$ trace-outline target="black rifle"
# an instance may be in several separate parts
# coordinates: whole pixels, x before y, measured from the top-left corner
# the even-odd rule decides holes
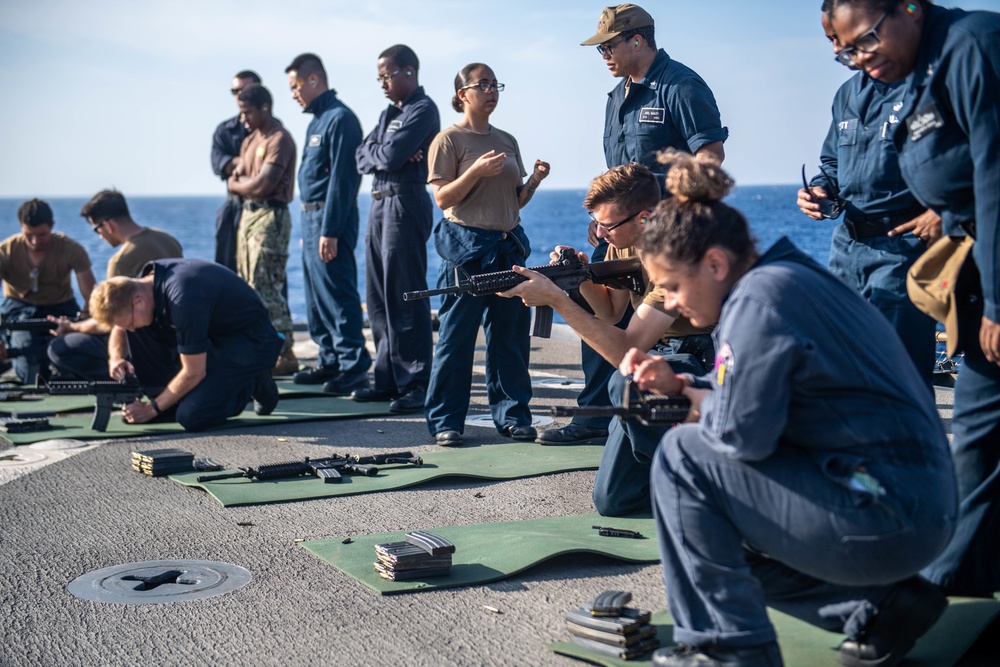
[[[378,468],[368,464],[375,463],[379,464],[408,463],[418,466],[422,465],[422,459],[410,452],[397,452],[368,456],[335,455],[331,457],[312,459],[307,457],[302,461],[294,461],[263,465],[257,468],[247,467],[239,468],[239,472],[199,476],[196,481],[200,483],[227,479],[244,478],[261,481],[304,476],[312,476],[322,479],[324,483],[340,483],[343,474],[374,476],[378,474]]]
[[[547,277],[567,293],[573,301],[589,312],[593,310],[579,291],[580,284],[587,281],[617,289],[625,289],[638,294],[644,294],[646,285],[641,262],[637,257],[584,264],[571,249],[562,249],[560,259],[554,263],[529,269]],[[421,299],[444,294],[457,294],[468,293],[479,297],[509,290],[528,279],[512,270],[468,276],[467,280],[459,280],[456,274],[456,286],[404,293],[404,301]],[[537,306],[534,314],[532,336],[546,338],[550,337],[553,313],[551,306]]]
[[[95,395],[96,402],[91,429],[102,433],[106,430],[110,416],[115,404],[126,405],[142,397],[144,392],[136,377],[132,374],[127,374],[121,382],[111,381],[60,381],[47,383],[42,390],[51,395]]]
[[[688,398],[681,396],[664,396],[652,394],[646,394],[636,391],[637,399],[632,399],[632,376],[625,380],[621,407],[609,406],[551,407],[551,415],[559,417],[592,416],[616,416],[622,419],[634,417],[644,424],[677,424],[685,421],[690,411],[691,404]]]
[[[58,321],[49,320],[48,318],[29,318],[18,320],[9,320],[5,318],[0,318],[0,329],[7,331],[19,331],[42,332],[55,330],[60,325]],[[79,312],[77,315],[70,319],[69,322],[79,322],[81,317]]]

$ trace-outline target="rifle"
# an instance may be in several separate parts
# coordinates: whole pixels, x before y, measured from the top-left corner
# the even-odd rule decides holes
[[[263,481],[293,477],[312,476],[322,479],[324,483],[341,483],[343,474],[374,476],[380,471],[374,464],[410,463],[418,467],[422,465],[422,459],[411,452],[396,452],[392,453],[367,456],[334,455],[330,457],[311,459],[307,457],[302,461],[294,461],[263,465],[257,468],[241,467],[238,472],[199,476],[196,481],[200,483],[227,479],[244,478]]]
[[[95,395],[96,403],[91,426],[92,430],[102,432],[106,430],[112,410],[115,404],[126,405],[142,397],[145,393],[134,374],[127,374],[121,382],[111,381],[60,381],[47,383],[41,391],[46,391],[50,395]]]
[[[638,294],[644,294],[646,285],[641,262],[637,257],[584,264],[572,250],[565,248],[560,251],[560,259],[552,264],[529,268],[551,279],[557,286],[566,291],[572,300],[588,312],[594,312],[579,291],[580,284],[587,280],[616,289],[625,289]],[[468,293],[478,297],[508,290],[528,279],[510,270],[468,276],[467,280],[459,280],[456,267],[456,285],[443,288],[403,293],[404,301],[416,300],[444,294],[457,294]],[[534,311],[532,336],[546,338],[550,337],[553,313],[551,306],[537,306]]]
[[[58,326],[60,322],[43,318],[29,318],[18,320],[8,320],[5,318],[0,318],[0,329],[10,332],[15,331],[44,332],[55,330]],[[69,319],[70,322],[79,322],[81,318],[80,312],[77,315]]]
[[[623,420],[630,417],[636,417],[643,425],[658,424],[667,424],[674,425],[685,421],[691,408],[690,400],[683,396],[666,396],[651,394],[646,394],[636,391],[637,399],[631,399],[633,383],[630,376],[624,382],[623,396],[620,407],[611,406],[551,407],[552,416],[564,417],[585,416],[616,416]]]

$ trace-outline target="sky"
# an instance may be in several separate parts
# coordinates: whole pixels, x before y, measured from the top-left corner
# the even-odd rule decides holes
[[[539,158],[551,163],[551,176],[542,187],[582,189],[605,168],[602,139],[606,95],[616,84],[595,49],[578,45],[594,33],[603,4],[570,0],[385,0],[378,2],[299,0],[292,2],[211,0],[0,1],[0,152],[0,197],[88,196],[111,185],[130,195],[223,195],[225,188],[209,168],[210,139],[217,124],[237,112],[229,90],[233,73],[247,68],[258,72],[275,98],[274,111],[301,145],[309,118],[290,97],[284,69],[298,53],[310,51],[322,57],[337,95],[357,114],[367,134],[387,104],[375,77],[378,54],[395,43],[409,44],[421,58],[420,81],[439,106],[443,128],[460,118],[450,107],[455,73],[468,62],[487,62],[506,86],[491,122],[517,137],[526,165]],[[819,24],[819,0],[649,0],[643,5],[655,19],[657,45],[701,75],[713,90],[729,133],[725,166],[740,185],[796,183],[803,162],[814,166],[828,127],[833,94],[850,73],[836,62]],[[1000,0],[955,0],[944,5],[1000,11]]]

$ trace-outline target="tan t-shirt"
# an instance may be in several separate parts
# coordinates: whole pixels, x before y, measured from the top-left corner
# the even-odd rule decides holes
[[[146,227],[126,241],[110,259],[107,268],[108,279],[116,276],[135,277],[147,262],[159,259],[174,258],[179,258],[183,256],[182,246],[175,238],[163,231],[155,228]]]
[[[6,297],[17,299],[35,305],[52,305],[67,302],[74,298],[70,275],[91,269],[91,261],[83,246],[61,233],[53,232],[48,249],[36,271],[31,268],[26,240],[22,234],[11,236],[0,243],[0,277],[4,282],[4,293]]]
[[[480,134],[453,124],[438,134],[432,142],[428,151],[428,182],[439,180],[453,181],[466,172],[480,156],[492,150],[507,154],[501,173],[497,176],[480,179],[461,202],[443,212],[449,221],[467,226],[490,230],[509,231],[518,225],[520,221],[517,187],[526,175],[517,143],[512,135],[493,127],[485,134]]]
[[[634,309],[638,309],[639,305],[644,304],[657,311],[676,318],[662,338],[664,342],[672,338],[676,338],[690,335],[711,333],[714,327],[697,328],[688,319],[675,312],[669,312],[664,308],[665,292],[651,282],[644,266],[643,275],[646,282],[646,291],[642,296],[630,292],[630,299]],[[622,249],[609,245],[605,258],[606,261],[634,257],[642,258],[640,251],[634,247]]]
[[[273,200],[289,203],[294,200],[294,167],[296,160],[296,147],[291,136],[276,120],[276,124],[269,134],[265,135],[258,129],[245,138],[241,146],[240,155],[243,171],[252,178],[260,174],[265,164],[272,164],[283,170],[282,174],[271,193],[261,198],[263,200]]]

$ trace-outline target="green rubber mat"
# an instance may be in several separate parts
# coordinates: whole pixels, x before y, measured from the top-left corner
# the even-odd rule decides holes
[[[389,414],[386,403],[357,403],[348,398],[329,396],[316,396],[281,400],[274,413],[268,416],[256,416],[251,406],[239,416],[228,420],[219,429],[245,428],[278,423],[286,423],[381,416]],[[90,429],[93,407],[92,398],[84,396],[91,401],[86,413],[59,414],[48,418],[52,429],[26,433],[0,435],[0,440],[16,445],[31,444],[39,441],[57,438],[67,438],[87,440],[134,437],[185,432],[176,422],[153,423],[137,425],[125,423],[121,418],[120,410],[113,411],[106,432],[100,432]]]
[[[276,480],[256,481],[244,478],[198,483],[196,477],[207,473],[187,473],[172,475],[171,479],[182,484],[201,488],[208,492],[223,506],[263,504],[379,492],[404,488],[447,477],[461,477],[500,480],[514,479],[570,471],[597,469],[604,447],[591,445],[545,447],[532,443],[512,443],[421,453],[424,464],[418,467],[407,464],[379,466],[379,474],[373,477],[344,475],[341,483],[328,484],[315,477],[300,477]]]
[[[914,648],[902,663],[902,667],[948,667],[955,664],[1000,613],[1000,603],[992,600],[965,598],[950,598],[949,606],[939,622],[919,640]],[[784,663],[789,666],[840,667],[837,648],[845,636],[823,630],[770,608],[769,615],[776,630]],[[642,659],[625,660],[604,656],[568,641],[545,645],[550,651],[591,663],[611,667],[624,667],[650,664],[649,655]],[[673,622],[668,610],[662,610],[653,614],[651,622],[657,626],[657,635],[663,647],[673,644]]]
[[[8,401],[0,402],[0,415],[14,415],[25,416],[30,415],[47,416],[67,412],[92,411],[95,404],[95,397],[87,395],[61,395],[59,396],[31,396],[15,401]]]
[[[92,411],[94,406],[95,400],[93,396],[83,395],[40,396],[29,396],[17,401],[0,401],[0,415],[31,415],[46,416],[69,412]],[[289,377],[276,381],[281,398],[294,398],[316,396],[320,397],[330,396],[322,391],[322,384],[310,385],[294,384]],[[385,412],[388,402],[376,402],[372,404],[378,406],[381,412]]]
[[[482,584],[505,579],[547,560],[569,553],[587,553],[603,555],[629,562],[652,563],[659,561],[658,543],[655,537],[655,524],[653,518],[609,518],[594,513],[590,514],[508,522],[432,528],[428,530],[449,540],[456,546],[451,573],[447,576],[430,578],[420,581],[395,582],[381,578],[374,569],[375,544],[404,540],[406,531],[373,535],[351,536],[351,541],[345,545],[343,538],[302,542],[301,546],[319,558],[382,595],[406,593]],[[640,531],[645,537],[641,539],[602,537],[593,528],[594,524]]]

